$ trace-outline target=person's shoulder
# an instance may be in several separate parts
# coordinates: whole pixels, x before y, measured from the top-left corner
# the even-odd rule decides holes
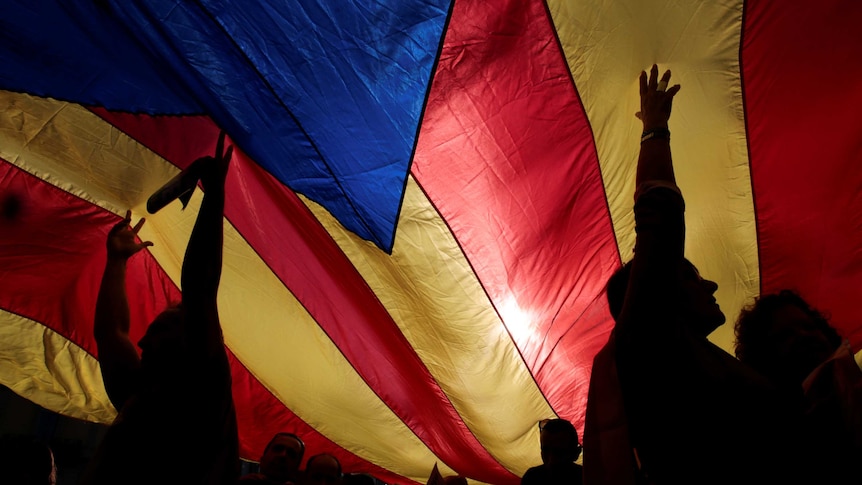
[[[675,184],[668,182],[647,182],[640,185],[637,190],[635,196],[634,212],[636,221],[636,232],[660,222],[652,220],[662,214],[676,214],[685,212],[685,202],[680,190]]]
[[[521,485],[540,484],[545,483],[544,477],[545,473],[544,465],[537,465],[539,466],[532,467],[527,470],[523,476],[521,481]]]
[[[576,485],[583,485],[583,466],[577,463],[573,463],[573,472],[574,472],[572,477],[573,481],[572,483]]]
[[[640,184],[636,189],[634,198],[636,202],[643,197],[665,197],[682,200],[682,193],[680,189],[675,183],[668,181],[647,181]]]

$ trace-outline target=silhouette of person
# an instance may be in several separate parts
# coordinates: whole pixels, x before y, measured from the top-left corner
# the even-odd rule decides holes
[[[549,485],[578,484],[583,483],[583,471],[581,465],[575,463],[581,453],[581,448],[577,431],[569,421],[562,419],[550,419],[540,423],[540,437],[541,455],[543,464],[527,470],[521,481],[521,485],[536,485],[545,484]]]
[[[584,484],[606,483],[618,485],[634,485],[640,483],[648,483],[637,457],[636,452],[630,440],[628,420],[625,413],[616,362],[616,347],[614,331],[612,331],[607,342],[594,358],[588,392],[588,403],[585,415],[585,425],[583,443],[583,462]],[[606,294],[611,315],[616,322],[621,311],[627,288],[632,262],[628,261],[610,277],[606,286]]]
[[[698,269],[683,257],[685,233],[684,202],[674,176],[668,125],[673,101],[681,86],[669,86],[670,70],[660,78],[655,64],[648,74],[642,71],[639,82],[641,109],[637,115],[644,125],[637,165],[635,201],[636,244],[632,262],[622,268],[619,287],[624,288],[611,341],[629,441],[642,477],[655,484],[686,483],[713,484],[740,483],[763,483],[782,479],[790,455],[789,433],[796,430],[786,401],[765,379],[710,342],[705,336],[726,320],[713,295],[718,285],[701,277]],[[587,407],[607,404],[592,399]]]
[[[305,444],[298,436],[292,433],[281,432],[274,435],[263,451],[260,460],[260,473],[252,474],[241,477],[240,482],[270,483],[274,484],[299,483],[299,469],[305,450]]]
[[[28,437],[10,436],[0,437],[0,483],[19,485],[56,485],[57,477],[57,471],[52,450],[48,445]]]
[[[222,266],[223,224],[225,185],[232,149],[223,152],[225,134],[221,133],[214,157],[206,157],[201,179],[205,193],[184,257],[181,280],[183,295],[180,303],[167,309],[155,318],[138,344],[142,351],[140,358],[129,337],[130,316],[125,284],[126,260],[153,243],[138,241],[136,237],[145,220],[130,228],[131,212],[110,230],[107,239],[107,261],[96,304],[94,330],[102,373],[109,398],[119,412],[100,445],[82,480],[86,484],[150,484],[157,483],[235,484],[239,474],[237,426],[231,391],[231,375],[218,316],[217,295]]]
[[[306,464],[304,475],[304,485],[332,485],[340,483],[342,475],[341,465],[338,459],[332,455],[324,453],[315,455],[310,457]]]
[[[365,474],[355,473],[345,474],[342,479],[343,485],[375,485],[375,479],[369,475]]]
[[[595,356],[592,369],[588,398],[588,403],[592,402],[600,404],[587,407],[584,438],[584,471],[585,483],[644,484],[650,481],[630,440],[628,422],[624,409],[617,368],[615,335],[613,330],[607,343]],[[610,312],[615,321],[619,318],[625,298],[632,266],[629,260],[609,278],[606,288],[606,293]],[[691,328],[694,335],[705,338],[720,325],[722,318],[713,318],[694,322]],[[696,272],[696,268],[685,258],[683,265]]]
[[[453,476],[446,476],[443,480],[446,485],[467,485],[467,481],[466,478],[459,475]]]
[[[775,382],[790,386],[800,386],[812,371],[831,357],[843,343],[841,337],[822,314],[813,308],[797,293],[789,290],[783,290],[778,293],[763,295],[741,311],[734,328],[736,337],[735,352],[738,358]]]
[[[862,372],[854,359],[850,346],[824,316],[794,291],[783,290],[776,293],[761,296],[741,312],[735,326],[737,357],[780,386],[787,387],[788,394],[802,393],[802,424],[799,438],[809,446],[805,462],[808,483],[837,483],[860,472],[859,458],[862,454]]]

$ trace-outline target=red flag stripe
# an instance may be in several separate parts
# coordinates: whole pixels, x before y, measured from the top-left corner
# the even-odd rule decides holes
[[[542,1],[456,2],[433,85],[413,166],[413,174],[449,224],[542,389],[558,414],[581,425],[586,401],[587,374],[571,376],[569,369],[588,369],[609,328],[609,315],[593,311],[594,302],[602,292],[604,281],[620,263],[590,128]],[[586,311],[595,317],[586,328],[572,328]]]
[[[4,197],[14,197],[20,202],[20,212],[13,218],[3,219],[0,239],[0,307],[41,323],[73,342],[95,357],[97,352],[92,332],[96,298],[106,258],[105,241],[107,232],[121,217],[49,184],[4,160],[0,165],[0,178],[4,187]],[[128,263],[128,273],[143,277],[128,279],[131,317],[130,337],[136,342],[142,337],[148,323],[171,302],[179,300],[179,293],[169,278],[159,271],[158,263],[145,251],[142,256],[133,258]],[[138,295],[150,295],[144,299]]]
[[[858,323],[858,291],[862,284],[862,134],[858,111],[862,103],[862,43],[858,28],[862,20],[862,3],[839,0],[776,3],[762,0],[749,0],[746,4],[741,62],[743,67],[744,96],[759,241],[762,292],[767,293],[786,288],[796,289],[813,304],[831,314],[834,322],[859,350],[862,345],[862,327]]]

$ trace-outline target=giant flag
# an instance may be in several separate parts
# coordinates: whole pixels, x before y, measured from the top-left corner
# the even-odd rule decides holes
[[[108,231],[128,209],[142,217],[149,195],[197,157],[209,153],[223,128],[237,148],[227,183],[225,259],[218,304],[232,368],[242,456],[254,460],[276,430],[302,435],[310,451],[334,453],[348,471],[369,472],[391,483],[424,483],[436,462],[443,475],[461,474],[476,482],[510,484],[540,460],[537,421],[557,416],[571,420],[582,431],[592,359],[612,330],[602,288],[609,275],[630,257],[634,241],[632,199],[639,136],[637,76],[655,62],[681,84],[670,125],[677,177],[687,201],[687,256],[720,286],[717,299],[732,322],[740,307],[760,293],[791,287],[825,311],[858,351],[862,343],[858,304],[862,278],[862,41],[862,3],[853,1],[681,0],[326,0],[229,2],[213,0],[92,1],[6,0],[0,20],[0,383],[55,412],[106,424],[116,415],[103,388],[91,326]],[[178,201],[150,217],[139,236],[155,244],[130,260],[128,282],[135,340],[155,315],[179,296],[180,261],[202,197],[198,190],[184,211]],[[710,336],[732,352],[732,323],[728,323]]]

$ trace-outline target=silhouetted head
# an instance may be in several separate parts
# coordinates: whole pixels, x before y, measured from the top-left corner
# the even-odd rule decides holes
[[[680,269],[680,277],[682,284],[682,293],[683,315],[695,326],[694,330],[700,335],[706,336],[724,323],[727,319],[718,304],[714,295],[718,288],[717,283],[702,277],[696,267],[686,259]]]
[[[305,484],[310,485],[333,485],[338,483],[341,479],[341,463],[332,455],[323,453],[315,455],[309,458],[305,470]]]
[[[182,305],[175,305],[168,308],[158,315],[148,327],[144,336],[139,340],[138,345],[142,349],[141,360],[142,369],[168,369],[175,368],[176,364],[186,356],[183,327],[185,315]]]
[[[572,463],[580,457],[581,449],[578,433],[574,427],[569,421],[562,419],[550,419],[542,423],[540,433],[541,455],[544,464],[553,467],[559,465],[567,465]]]
[[[735,326],[735,353],[740,360],[771,379],[786,384],[800,384],[811,371],[831,356],[841,344],[841,337],[820,312],[813,308],[798,294],[788,289],[777,293],[761,296],[751,305],[742,310]]]
[[[677,270],[679,286],[679,316],[686,322],[693,325],[697,334],[705,337],[725,322],[725,316],[716,301],[714,294],[718,287],[715,282],[702,278],[696,267],[685,258]],[[623,307],[631,273],[632,261],[628,261],[610,277],[606,288],[609,308],[614,319],[618,319]]]
[[[375,481],[370,475],[353,473],[354,474],[347,474],[343,476],[342,481],[342,485],[375,485]]]
[[[305,448],[304,442],[296,435],[292,433],[281,432],[276,434],[266,446],[260,460],[260,473],[266,476],[269,480],[280,481],[296,480],[298,470],[304,454]]]

